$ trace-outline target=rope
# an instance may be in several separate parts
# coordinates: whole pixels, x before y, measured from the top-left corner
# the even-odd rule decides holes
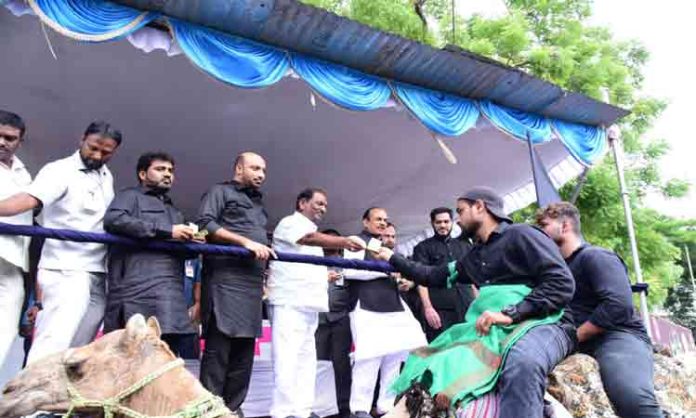
[[[123,246],[127,247],[178,253],[220,255],[226,255],[243,258],[252,258],[254,253],[242,247],[229,245],[205,244],[150,240],[137,240],[105,233],[96,233],[62,229],[54,229],[35,226],[0,223],[0,235],[18,235],[78,242],[89,242]],[[350,260],[337,257],[325,257],[305,255],[290,253],[276,252],[278,261],[319,265],[351,269],[375,271],[387,273],[395,271],[389,263],[375,260]]]
[[[176,359],[142,378],[138,382],[123,390],[113,397],[102,400],[92,400],[84,398],[75,387],[69,384],[67,389],[70,401],[70,406],[64,418],[71,418],[78,408],[94,408],[103,410],[104,418],[113,418],[117,414],[132,418],[215,418],[232,413],[225,405],[222,399],[209,393],[190,403],[173,415],[154,417],[135,411],[121,404],[125,398],[126,399],[174,368],[181,367],[185,362],[181,359]]]

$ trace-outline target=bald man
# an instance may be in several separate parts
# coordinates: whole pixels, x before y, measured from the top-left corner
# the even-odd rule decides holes
[[[203,260],[201,301],[203,329],[206,344],[202,360],[200,378],[203,385],[214,394],[222,397],[227,407],[241,416],[241,405],[247,393],[253,364],[255,338],[261,335],[262,313],[263,273],[267,260],[275,255],[268,245],[266,225],[267,217],[259,189],[266,179],[266,164],[263,158],[256,153],[244,152],[237,157],[234,164],[234,176],[232,180],[214,186],[203,196],[198,219],[198,226],[208,231],[208,242],[243,246],[255,254],[255,258],[242,259],[221,255],[206,255]]]

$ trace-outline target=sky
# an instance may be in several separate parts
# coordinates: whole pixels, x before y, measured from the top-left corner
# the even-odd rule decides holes
[[[650,52],[650,59],[644,69],[645,79],[642,94],[665,100],[670,104],[645,137],[666,139],[672,150],[660,161],[660,170],[663,178],[684,178],[692,184],[692,190],[686,198],[668,200],[659,195],[650,195],[647,201],[648,205],[668,215],[683,218],[696,218],[696,142],[689,123],[696,118],[691,115],[696,109],[691,103],[696,97],[696,83],[691,81],[693,69],[690,65],[691,49],[687,47],[696,39],[696,24],[692,21],[696,13],[696,2],[673,0],[652,1],[646,0],[595,0],[593,8],[594,14],[590,23],[609,27],[618,40],[638,39]],[[457,0],[458,12],[466,16],[477,12],[489,17],[499,16],[507,12],[502,0]]]

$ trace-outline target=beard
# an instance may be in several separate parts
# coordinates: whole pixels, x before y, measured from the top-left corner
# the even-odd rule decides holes
[[[460,223],[459,225],[462,229],[462,233],[466,235],[465,236],[469,238],[474,239],[476,236],[477,231],[479,230],[481,226],[481,222],[469,222],[471,223],[464,224]]]
[[[82,161],[86,168],[92,170],[96,170],[100,168],[105,164],[102,160],[97,160],[81,157]]]

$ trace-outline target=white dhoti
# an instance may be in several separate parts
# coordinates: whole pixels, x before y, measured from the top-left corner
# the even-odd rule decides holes
[[[105,305],[104,284],[104,274],[78,271],[39,269],[37,277],[38,284],[42,293],[42,301],[43,309],[38,313],[34,339],[28,358],[29,364],[48,355],[56,353],[76,345],[73,341],[76,334],[87,336],[75,343],[82,345],[88,343],[96,334],[103,318]]]
[[[290,306],[274,305],[271,312],[273,373],[274,379],[273,398],[271,412],[272,418],[283,418],[291,416],[306,418],[311,414],[314,402],[317,365],[315,334],[318,324],[318,312],[302,310]]]
[[[3,318],[0,321],[0,367],[3,363],[12,344],[18,333],[18,329],[24,297],[24,289],[22,272],[20,268],[0,258],[0,316]]]
[[[377,412],[381,414],[388,412],[393,406],[396,394],[389,390],[392,383],[398,375],[401,363],[405,360],[410,350],[427,345],[427,341],[420,325],[402,299],[403,311],[382,313],[368,311],[361,309],[359,301],[355,309],[351,314],[351,328],[355,349],[355,363],[353,367],[353,380],[351,390],[350,408],[352,412],[364,411],[369,412],[371,408],[374,391],[378,373],[380,374],[380,391],[377,403]]]

